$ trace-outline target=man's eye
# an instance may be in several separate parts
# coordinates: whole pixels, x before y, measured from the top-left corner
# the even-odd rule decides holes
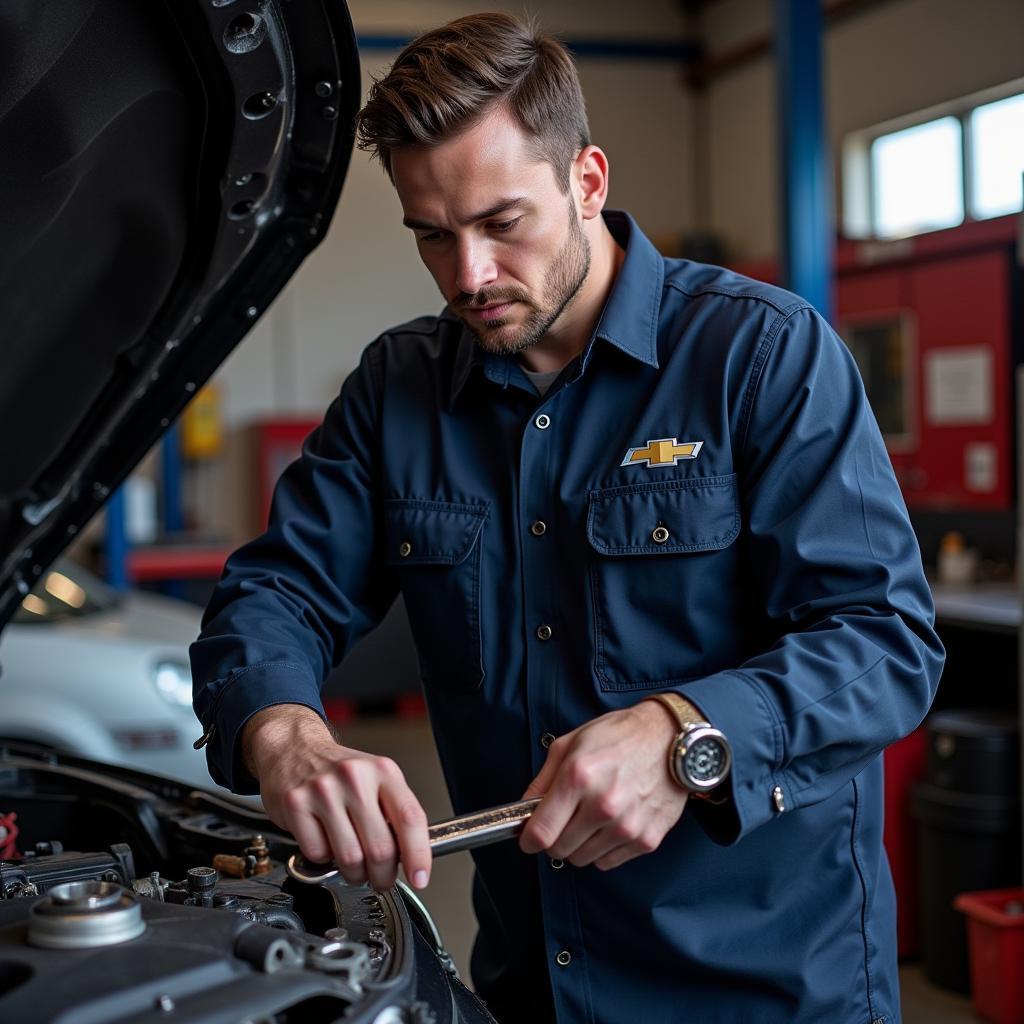
[[[422,242],[436,242],[441,240],[444,236],[444,232],[438,231],[425,234],[419,236],[419,240]]]
[[[511,231],[519,224],[522,219],[522,216],[510,220],[496,223],[491,225],[492,229],[493,230],[498,233],[503,233]]]

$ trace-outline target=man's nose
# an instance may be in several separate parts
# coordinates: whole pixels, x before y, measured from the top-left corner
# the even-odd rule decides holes
[[[461,292],[472,295],[497,279],[496,267],[487,244],[474,239],[459,243],[456,285]]]

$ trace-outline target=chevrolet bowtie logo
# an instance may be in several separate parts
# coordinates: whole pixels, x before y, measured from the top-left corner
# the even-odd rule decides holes
[[[650,467],[670,466],[675,464],[681,459],[695,459],[703,445],[703,441],[679,443],[675,438],[667,439],[649,440],[645,446],[630,448],[621,464],[622,466],[645,463]]]

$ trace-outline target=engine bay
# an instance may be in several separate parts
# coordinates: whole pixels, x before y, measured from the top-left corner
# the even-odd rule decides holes
[[[317,885],[302,885],[288,877],[283,863],[298,847],[261,812],[243,803],[136,772],[15,747],[0,751],[0,1017],[9,1020],[60,1021],[69,1024],[113,1024],[120,1021],[239,1021],[272,1024],[366,1021],[375,1024],[443,1024],[447,1021],[491,1021],[482,1003],[462,985],[425,906],[404,885],[382,892],[332,879]]]

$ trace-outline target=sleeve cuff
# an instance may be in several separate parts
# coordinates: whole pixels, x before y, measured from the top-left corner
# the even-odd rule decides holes
[[[728,798],[719,805],[698,799],[689,800],[687,806],[709,837],[719,845],[733,845],[754,829],[778,816],[779,812],[773,794],[777,787],[786,790],[780,766],[783,756],[781,728],[772,710],[756,685],[740,672],[725,671],[679,686],[679,692],[697,706],[713,726],[723,732],[732,749],[732,769],[720,795]]]
[[[241,756],[241,732],[247,721],[257,712],[274,705],[295,704],[307,706],[327,722],[318,686],[309,673],[308,666],[289,663],[269,663],[248,666],[232,673],[222,681],[216,681],[208,685],[206,693],[211,695],[204,709],[197,700],[196,709],[206,729],[215,726],[206,746],[207,761],[211,776],[217,783],[240,795],[258,795],[259,783],[245,768]]]

